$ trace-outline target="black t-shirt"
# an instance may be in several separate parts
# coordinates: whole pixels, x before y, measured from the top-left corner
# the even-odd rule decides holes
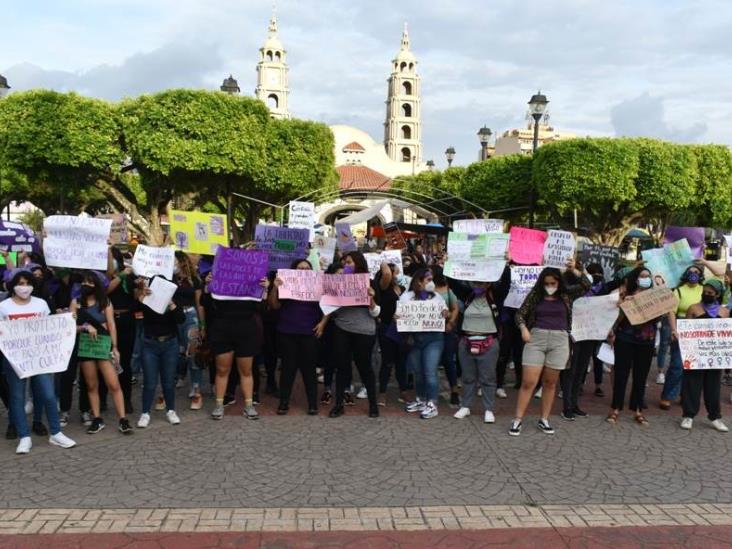
[[[202,282],[197,278],[195,278],[191,281],[175,277],[175,281],[178,286],[178,288],[175,293],[173,299],[177,306],[187,308],[196,306],[195,297],[195,292],[202,289]]]
[[[388,324],[392,322],[395,314],[400,295],[399,296],[392,285],[389,288],[380,292],[380,305],[381,309],[379,317],[382,323]]]
[[[116,311],[130,311],[134,309],[136,301],[134,295],[135,284],[135,275],[127,275],[120,278],[120,281],[116,288],[110,293],[109,292],[108,297],[113,306]]]
[[[165,313],[161,315],[144,305],[138,304],[143,313],[143,329],[145,337],[154,338],[169,336],[168,337],[178,336],[178,325],[184,322],[185,318],[182,308],[178,307],[173,311],[166,309]]]

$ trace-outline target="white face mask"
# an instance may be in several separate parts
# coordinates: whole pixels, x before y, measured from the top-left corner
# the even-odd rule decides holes
[[[28,299],[31,295],[33,291],[33,286],[23,286],[19,285],[14,287],[14,291],[15,295],[16,295],[22,299]]]
[[[435,290],[435,285],[434,281],[429,281],[425,286],[425,291],[433,293]]]
[[[555,294],[558,288],[554,286],[545,286],[544,288],[547,295],[551,296]]]
[[[649,278],[639,278],[638,281],[638,286],[643,289],[646,289],[651,288],[652,284],[652,279],[648,277]]]

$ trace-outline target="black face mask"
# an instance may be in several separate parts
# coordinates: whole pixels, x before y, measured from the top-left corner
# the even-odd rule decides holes
[[[81,295],[84,297],[88,297],[94,294],[94,287],[86,286],[81,286]]]
[[[716,296],[706,294],[702,294],[702,303],[709,305],[714,304],[717,300]]]

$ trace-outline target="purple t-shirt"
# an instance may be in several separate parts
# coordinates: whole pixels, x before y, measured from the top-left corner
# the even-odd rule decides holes
[[[535,314],[535,322],[534,327],[539,329],[552,330],[568,331],[567,307],[562,299],[548,300],[544,299],[536,305]]]
[[[282,300],[279,318],[277,326],[277,331],[284,334],[299,335],[313,335],[313,330],[321,318],[322,314],[318,302],[311,302],[291,300]]]

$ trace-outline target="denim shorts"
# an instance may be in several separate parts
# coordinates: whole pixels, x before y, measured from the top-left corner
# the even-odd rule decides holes
[[[561,330],[548,330],[537,328],[532,328],[530,342],[525,344],[523,354],[523,366],[542,366],[556,370],[563,370],[567,368],[570,354],[569,339],[568,332]]]

